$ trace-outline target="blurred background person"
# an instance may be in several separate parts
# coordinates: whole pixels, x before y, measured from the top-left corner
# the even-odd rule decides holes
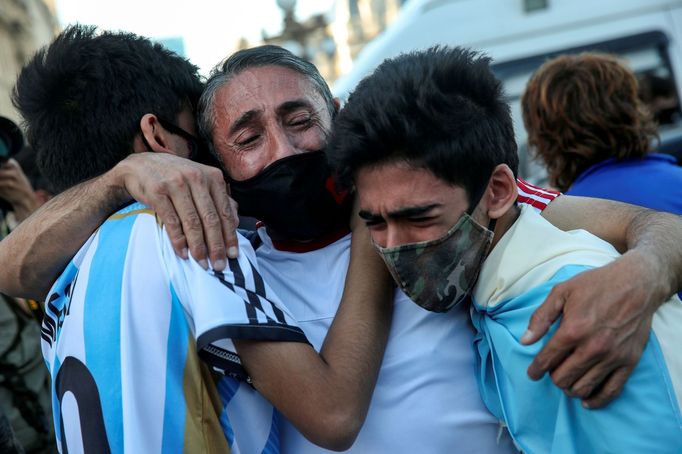
[[[41,307],[36,301],[19,299],[0,294],[0,452],[46,453],[55,451],[54,437],[52,427],[49,423],[50,409],[50,392],[49,374],[43,363],[40,344],[40,324],[43,312]],[[7,118],[0,117],[0,229],[0,240],[50,197],[44,180],[37,168],[33,149],[24,146],[23,136],[17,125]],[[34,185],[40,189],[34,191]]]
[[[657,126],[652,115],[638,96],[638,83],[634,73],[611,55],[586,53],[560,56],[546,62],[532,75],[522,99],[522,111],[531,152],[543,162],[547,168],[550,184],[570,195],[606,198],[682,215],[682,170],[673,156],[651,152],[657,136]]]
[[[639,91],[639,96],[646,105],[658,126],[674,124],[680,122],[679,101],[675,84],[672,79],[660,76],[654,70],[649,70],[638,75]]]
[[[46,182],[41,175],[35,162],[35,155],[33,149],[25,146],[14,158],[8,160],[0,166],[0,209],[4,218],[3,231],[0,239],[6,235],[51,197]]]

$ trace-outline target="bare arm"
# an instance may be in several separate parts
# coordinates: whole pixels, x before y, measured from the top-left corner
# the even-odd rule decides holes
[[[0,261],[5,269],[0,274],[0,292],[11,295],[39,299],[44,298],[53,282],[79,248],[107,217],[123,205],[134,199],[151,206],[166,225],[172,243],[177,254],[186,258],[188,249],[197,260],[205,266],[208,257],[216,270],[223,270],[227,251],[231,257],[237,255],[235,231],[237,223],[236,209],[228,194],[221,172],[217,169],[163,153],[140,153],[129,156],[104,175],[76,186],[55,197],[27,219],[0,244]]]
[[[308,345],[279,342],[261,342],[245,341],[237,342],[237,348],[246,368],[252,377],[254,386],[284,414],[310,441],[328,449],[345,450],[352,445],[365,419],[388,336],[392,310],[393,289],[391,279],[379,257],[370,245],[368,232],[355,230],[353,237],[351,261],[342,302],[319,355]]]
[[[585,405],[591,408],[604,405],[616,397],[638,361],[648,339],[653,314],[660,305],[682,287],[682,218],[675,215],[657,212],[617,202],[588,198],[562,196],[551,203],[542,214],[557,227],[567,230],[582,228],[611,243],[621,252],[626,251],[622,257],[603,267],[585,272],[555,287],[545,302],[532,316],[527,333],[522,340],[529,345],[544,336],[552,323],[563,315],[559,328],[530,365],[528,372],[532,379],[538,379],[549,371],[554,382],[569,395],[583,398]]]

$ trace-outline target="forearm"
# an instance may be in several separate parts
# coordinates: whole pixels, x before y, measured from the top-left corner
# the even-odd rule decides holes
[[[674,214],[645,210],[638,213],[627,226],[626,233],[626,243],[627,251],[621,259],[635,260],[645,264],[651,272],[652,280],[660,280],[660,285],[656,287],[657,292],[652,296],[655,300],[663,302],[669,299],[672,294],[682,290],[682,217]]]
[[[393,309],[393,282],[382,260],[371,245],[368,230],[363,226],[354,232],[350,267],[347,274],[343,299],[320,352],[336,382],[332,395],[336,401],[330,404],[342,409],[341,413],[347,415],[350,424],[355,424],[358,431],[365,419],[378,374],[388,338]]]
[[[556,199],[541,214],[556,226],[564,230],[584,229],[610,243],[625,255],[616,262],[628,262],[638,264],[637,268],[647,270],[650,277],[650,287],[652,291],[652,298],[660,304],[682,287],[682,217],[667,213],[657,212],[640,207],[613,201],[564,195]]]
[[[23,222],[6,238],[0,242],[0,261],[3,265],[3,273],[0,273],[0,292],[12,295],[36,299],[43,299],[56,278],[73,256],[92,233],[115,209],[129,200],[127,193],[117,185],[111,172],[101,177],[82,183],[53,198]]]
[[[365,419],[388,336],[392,312],[393,291],[390,279],[378,255],[370,248],[367,233],[354,238],[353,251],[342,302],[319,355],[309,345],[269,342],[237,342],[237,348],[256,388],[267,398],[312,442],[330,449],[347,449],[353,442]]]

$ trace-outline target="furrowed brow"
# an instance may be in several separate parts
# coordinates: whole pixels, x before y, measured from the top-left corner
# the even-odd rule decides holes
[[[307,100],[303,99],[297,99],[295,100],[287,101],[281,104],[277,109],[277,114],[281,116],[291,112],[302,108],[306,108],[312,110],[314,110],[313,106]]]
[[[408,207],[393,211],[388,213],[388,217],[392,219],[397,219],[415,217],[426,214],[427,213],[435,208],[440,206],[440,204],[429,204],[431,205]]]
[[[360,210],[358,214],[360,218],[361,218],[365,221],[371,223],[379,223],[384,222],[384,220],[382,216],[375,214],[365,210]]]
[[[261,115],[261,111],[257,110],[250,110],[241,115],[233,124],[230,129],[229,132],[230,135],[233,134],[243,127],[251,122],[256,118]]]

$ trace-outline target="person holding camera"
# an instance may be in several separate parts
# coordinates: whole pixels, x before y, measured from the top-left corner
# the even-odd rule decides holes
[[[40,201],[35,192],[31,182],[17,159],[21,156],[27,161],[36,159],[30,149],[25,149],[21,132],[17,125],[6,117],[0,117],[0,239],[4,238],[13,228],[26,218],[41,205]]]
[[[0,294],[0,453],[34,453],[53,452],[55,447],[53,431],[50,423],[49,376],[42,362],[40,343],[40,322],[42,318],[42,306],[34,301],[15,298]],[[42,187],[40,192],[33,189],[41,185],[41,177],[35,164],[35,155],[32,149],[24,146],[23,135],[15,122],[0,116],[0,240],[41,205],[47,194]]]

